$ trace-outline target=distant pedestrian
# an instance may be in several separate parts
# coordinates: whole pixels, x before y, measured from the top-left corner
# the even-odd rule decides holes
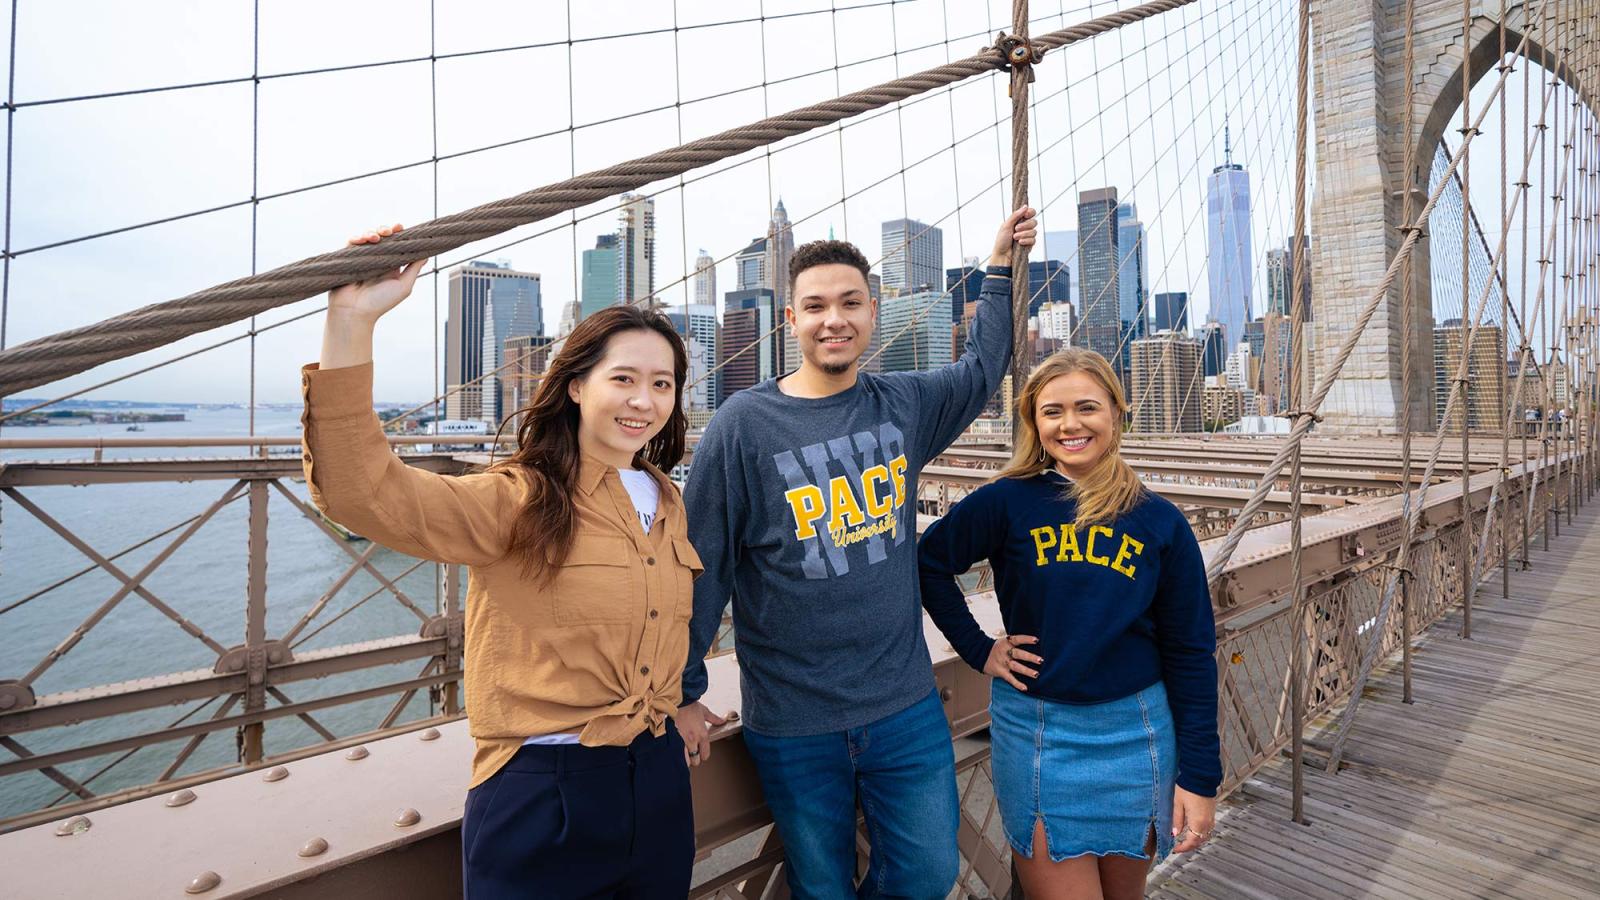
[[[1074,348],[1056,353],[1033,371],[1015,405],[1020,431],[1012,458],[997,478],[967,495],[927,530],[919,546],[922,601],[940,630],[969,666],[994,676],[990,711],[992,767],[1001,816],[1028,900],[1103,896],[1109,900],[1142,897],[1149,866],[1172,850],[1194,850],[1210,836],[1221,773],[1213,615],[1201,551],[1191,527],[1178,507],[1145,487],[1118,451],[1127,406],[1118,378],[1104,358],[1090,349]],[[982,632],[955,578],[980,561],[988,561],[1007,634],[996,640]]]
[[[406,465],[391,452],[372,405],[372,347],[375,322],[410,293],[423,260],[380,278],[331,291],[320,364],[304,368],[304,468],[314,501],[331,519],[377,542],[415,557],[470,566],[465,615],[465,686],[476,749],[462,827],[463,875],[467,899],[616,897],[680,900],[688,892],[696,843],[685,749],[672,721],[680,700],[694,578],[702,568],[688,539],[680,493],[665,475],[684,455],[686,422],[681,403],[687,364],[683,343],[667,319],[631,306],[610,307],[583,320],[565,340],[522,418],[516,451],[484,473],[451,478]],[[401,230],[397,224],[353,239],[351,244],[374,243]]]

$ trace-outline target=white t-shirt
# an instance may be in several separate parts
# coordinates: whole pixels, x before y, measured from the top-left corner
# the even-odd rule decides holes
[[[644,532],[649,533],[658,510],[660,491],[659,485],[648,471],[619,468],[618,472],[632,501]],[[523,745],[566,745],[579,743],[579,734],[567,732],[528,737]]]

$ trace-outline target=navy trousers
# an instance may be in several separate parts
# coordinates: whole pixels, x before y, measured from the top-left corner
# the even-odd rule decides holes
[[[671,722],[661,738],[644,733],[628,747],[525,746],[491,778],[469,791],[462,826],[464,891],[466,900],[614,898],[618,900],[681,900],[689,890],[695,846],[689,776],[681,740]]]

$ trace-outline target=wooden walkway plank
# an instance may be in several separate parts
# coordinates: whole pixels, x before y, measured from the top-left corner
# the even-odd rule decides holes
[[[1546,552],[1534,547],[1529,570],[1512,569],[1510,597],[1499,597],[1500,571],[1490,570],[1474,601],[1473,640],[1459,638],[1460,609],[1452,610],[1416,641],[1413,667],[1416,704],[1401,704],[1398,651],[1375,669],[1348,744],[1347,764],[1336,776],[1308,766],[1306,777],[1308,827],[1289,822],[1290,760],[1274,759],[1223,803],[1216,836],[1202,851],[1165,861],[1152,878],[1150,896],[1181,900],[1215,897],[1432,897],[1561,898],[1587,900],[1600,896],[1600,863],[1593,852],[1600,827],[1600,635],[1600,502],[1583,507]],[[1338,709],[1307,729],[1311,741],[1331,739]]]

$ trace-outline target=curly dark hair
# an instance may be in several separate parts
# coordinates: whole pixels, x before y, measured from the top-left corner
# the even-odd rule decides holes
[[[798,247],[791,257],[788,276],[788,294],[790,302],[794,302],[794,290],[797,276],[805,270],[819,265],[842,264],[854,267],[861,273],[864,281],[869,281],[870,264],[865,255],[854,245],[846,241],[829,239],[809,242]]]

